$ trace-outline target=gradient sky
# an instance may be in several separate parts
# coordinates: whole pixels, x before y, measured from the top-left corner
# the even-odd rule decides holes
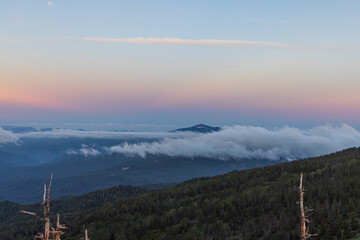
[[[125,1],[57,0],[50,1],[34,0],[5,0],[0,3],[0,123],[41,122],[105,122],[174,124],[183,125],[201,122],[220,125],[233,124],[278,125],[314,125],[326,123],[346,123],[360,127],[360,13],[360,0],[281,1],[256,0],[248,1],[140,0]]]

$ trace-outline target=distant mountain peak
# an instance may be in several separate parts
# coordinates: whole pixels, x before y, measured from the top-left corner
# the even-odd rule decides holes
[[[182,128],[171,131],[174,132],[189,132],[204,133],[208,133],[217,132],[221,130],[221,128],[219,127],[213,127],[203,124],[199,124],[194,126],[186,128]]]

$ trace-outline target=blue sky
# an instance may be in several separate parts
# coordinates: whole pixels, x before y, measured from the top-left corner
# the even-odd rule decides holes
[[[238,39],[246,39],[264,41],[278,41],[305,44],[356,44],[359,40],[359,32],[355,30],[360,19],[357,10],[360,4],[356,1],[241,1],[130,1],[68,1],[64,0],[51,2],[43,1],[2,1],[1,6],[1,26],[4,37],[25,38],[57,37],[62,36],[75,37],[90,36],[113,37],[155,37]]]
[[[186,124],[200,122],[207,122],[221,125],[240,123],[267,125],[313,125],[326,123],[359,125],[360,112],[358,108],[360,101],[358,95],[360,71],[358,67],[360,62],[359,1],[98,1],[69,1],[65,0],[41,1],[16,1],[0,2],[0,73],[0,122],[27,122],[32,121],[55,122],[106,122]]]

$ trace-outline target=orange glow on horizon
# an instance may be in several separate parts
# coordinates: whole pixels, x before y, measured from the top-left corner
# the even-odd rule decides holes
[[[63,104],[59,101],[53,99],[45,98],[44,98],[40,96],[34,96],[36,95],[17,91],[12,91],[1,89],[0,90],[0,103],[11,104],[19,105],[28,107],[29,106],[41,108],[46,109],[68,109],[68,107]]]

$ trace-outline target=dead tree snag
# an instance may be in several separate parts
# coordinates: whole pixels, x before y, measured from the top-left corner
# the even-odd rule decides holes
[[[88,232],[86,228],[85,231],[85,238],[82,238],[82,240],[90,240],[92,239],[88,238]]]
[[[43,217],[40,217],[35,213],[22,210],[19,212],[26,214],[31,215],[35,217],[39,220],[43,222],[44,222],[44,233],[39,233],[33,238],[35,239],[48,240],[61,240],[60,237],[64,234],[63,230],[67,229],[66,228],[65,226],[60,224],[60,218],[58,213],[57,216],[57,223],[56,228],[51,227],[50,216],[50,192],[53,178],[53,174],[51,174],[51,178],[48,188],[45,180],[44,184],[44,188],[43,201],[41,205],[43,209]]]
[[[299,190],[300,196],[300,203],[299,201],[300,209],[301,229],[300,239],[303,240],[309,239],[310,237],[318,235],[316,234],[309,234],[309,226],[306,225],[310,223],[309,219],[308,219],[311,214],[308,214],[308,213],[313,211],[313,209],[310,209],[306,207],[304,207],[304,196],[305,190],[303,186],[303,173],[301,173],[300,178]]]

